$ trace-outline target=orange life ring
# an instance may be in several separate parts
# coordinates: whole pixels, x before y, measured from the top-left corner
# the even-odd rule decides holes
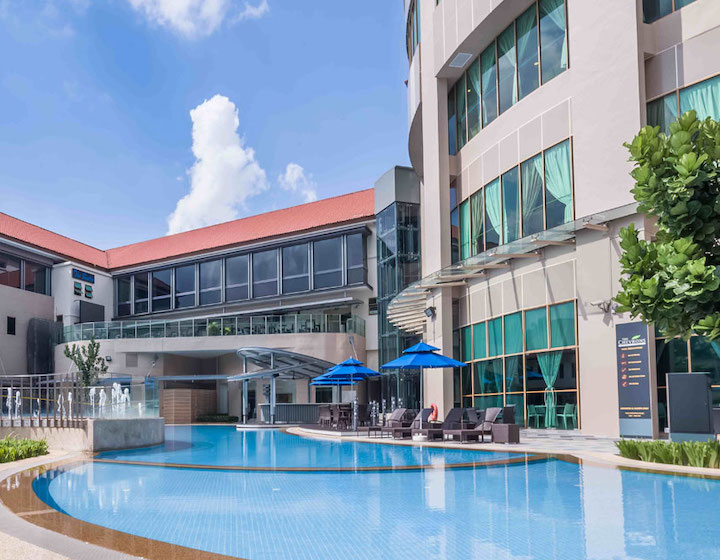
[[[431,410],[431,413],[428,420],[432,422],[437,421],[438,415],[438,408],[436,404],[432,403],[430,406]]]

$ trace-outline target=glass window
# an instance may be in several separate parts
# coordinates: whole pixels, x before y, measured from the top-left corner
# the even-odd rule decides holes
[[[225,268],[226,294],[226,301],[235,301],[248,299],[248,267],[249,255],[239,255],[241,256],[231,257],[226,259]]]
[[[499,393],[503,392],[503,359],[493,359],[480,362],[474,363],[475,375],[475,393],[485,394],[494,393]]]
[[[712,385],[720,385],[720,347],[717,342],[709,343],[705,338],[698,336],[694,336],[690,338],[690,354],[693,372],[710,373]]]
[[[477,324],[473,325],[473,360],[482,359],[487,357],[486,340],[486,322],[482,322]]]
[[[529,351],[544,349],[548,347],[547,332],[547,318],[546,307],[530,310],[525,312],[525,328],[526,350]]]
[[[131,279],[128,275],[127,277],[121,277],[117,279],[117,312],[118,316],[127,316],[131,315]]]
[[[567,51],[565,5],[564,0],[539,0],[541,64],[542,84],[547,82],[562,72],[567,68]]]
[[[670,123],[676,121],[678,117],[677,112],[677,97],[676,92],[647,103],[647,124],[650,126],[659,126],[662,131],[669,135],[669,127]]]
[[[461,362],[468,362],[472,360],[472,338],[471,326],[461,328]]]
[[[451,224],[451,262],[454,263],[460,260],[459,225],[459,211],[456,207],[451,213],[450,220]]]
[[[516,355],[505,358],[505,388],[506,392],[523,391],[523,377],[522,375],[523,359],[522,355]],[[518,411],[516,409],[516,416]]]
[[[497,72],[496,61],[495,44],[494,42],[481,54],[480,61],[481,59],[482,103],[482,117],[483,126],[486,126],[496,118],[498,113],[497,102]]]
[[[643,0],[643,17],[645,23],[650,23],[671,13],[673,6],[673,0]]]
[[[470,209],[469,200],[464,200],[460,206],[460,256],[461,260],[467,259],[470,255],[471,222],[470,219]]]
[[[467,143],[466,118],[466,98],[465,94],[466,86],[466,80],[464,74],[458,81],[455,86],[455,102],[457,126],[457,149],[459,150]]]
[[[656,339],[656,366],[657,382],[659,387],[666,387],[666,373],[673,373],[688,372],[689,368],[687,342],[680,339]]]
[[[346,235],[347,261],[347,284],[358,284],[366,282],[366,261],[365,238],[362,233]],[[409,251],[410,248],[406,246],[405,249]],[[408,235],[407,238],[413,237],[412,235]]]
[[[450,155],[455,155],[457,152],[457,122],[455,107],[455,89],[451,88],[448,95],[448,128],[449,150]]]
[[[550,321],[550,343],[552,348],[571,346],[575,345],[575,307],[573,302],[554,305],[549,307]]]
[[[167,310],[171,309],[171,269],[156,271],[151,274],[152,282],[152,312]],[[193,266],[189,267],[194,270]],[[194,281],[194,273],[193,275],[193,283]]]
[[[516,20],[517,29],[517,35],[519,96],[520,100],[539,86],[538,42],[538,34],[536,14],[536,8],[534,4]]]
[[[720,119],[720,76],[718,76],[680,90],[680,114],[694,109],[697,113],[698,119],[703,120],[708,117],[716,120]]]
[[[472,138],[479,132],[481,127],[480,122],[480,82],[479,61],[477,58],[469,67],[467,75],[467,99],[468,139]]]
[[[252,275],[253,277],[253,297],[262,297],[274,295],[278,293],[278,281],[277,249],[270,250],[253,253],[252,257],[253,261]]]
[[[523,236],[528,236],[539,232],[544,229],[543,195],[544,191],[543,182],[543,158],[540,154],[521,164],[522,188],[522,214]]]
[[[472,238],[471,247],[472,255],[480,253],[484,251],[484,242],[483,227],[484,209],[483,190],[479,190],[470,197],[471,216],[471,230]]]
[[[314,242],[313,255],[314,271],[313,269],[314,287],[316,289],[334,287],[342,285],[342,238],[336,237]]]
[[[282,248],[282,254],[283,276],[282,287],[283,293],[292,293],[305,291],[309,290],[309,247],[307,243]]]
[[[570,148],[569,139],[544,152],[545,171],[546,220],[548,229],[572,221],[573,217],[572,198],[572,184],[570,158]]]
[[[520,312],[504,316],[504,331],[505,353],[510,354],[519,353],[523,351],[523,342],[522,319],[522,314]]]
[[[501,225],[502,227],[500,180],[496,179],[484,187],[485,199],[485,237],[486,251],[503,243]]]
[[[4,285],[10,287],[21,288],[20,267],[20,259],[9,255],[0,253],[0,285]]]
[[[521,237],[520,214],[520,202],[519,187],[518,168],[516,167],[502,175],[502,194],[503,226],[503,237],[505,243],[509,243],[518,239]]]
[[[518,92],[517,84],[516,61],[515,27],[514,22],[504,30],[498,37],[497,41],[498,61],[497,65],[498,71],[498,86],[499,112],[502,113],[508,109],[517,102]]]
[[[675,10],[678,10],[694,2],[696,0],[675,0]]]
[[[135,314],[146,313],[149,311],[149,283],[148,279],[149,275],[148,273],[140,273],[134,275],[135,304],[134,311]]]
[[[497,356],[503,354],[503,327],[502,318],[500,317],[495,319],[488,321],[488,356]]]
[[[220,260],[200,262],[200,305],[212,304],[221,302],[221,291],[222,261]]]
[[[183,308],[195,306],[195,265],[188,265],[186,266],[175,268],[175,308]],[[155,304],[153,299],[153,309],[155,309]]]
[[[25,260],[24,288],[25,290],[42,294],[49,295],[48,276],[48,269],[46,266],[26,261]]]

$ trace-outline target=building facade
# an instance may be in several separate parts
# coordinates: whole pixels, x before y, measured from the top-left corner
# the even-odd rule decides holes
[[[612,299],[619,288],[619,229],[633,222],[647,239],[653,235],[652,227],[635,209],[627,150],[623,147],[646,123],[664,128],[681,112],[694,108],[700,117],[720,118],[720,62],[713,54],[720,44],[720,3],[713,0],[609,0],[600,4],[576,0],[404,0],[408,59],[408,154],[420,180],[422,277],[389,303],[388,319],[405,333],[417,336],[470,364],[461,371],[426,372],[426,405],[434,401],[444,412],[454,405],[482,407],[514,403],[521,422],[540,427],[576,426],[590,434],[618,436],[623,417],[619,401],[616,326],[631,319],[615,313]],[[650,359],[648,420],[655,434],[664,427],[664,375],[669,371],[709,371],[720,391],[720,367],[710,345],[701,339],[667,341],[649,332]]]

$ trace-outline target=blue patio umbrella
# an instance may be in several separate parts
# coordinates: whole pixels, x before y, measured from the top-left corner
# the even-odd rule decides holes
[[[420,408],[422,409],[424,405],[423,384],[423,370],[426,368],[444,368],[465,367],[467,364],[439,354],[439,348],[434,347],[423,342],[421,342],[403,351],[403,355],[396,359],[380,366],[381,369],[416,369],[420,371]]]

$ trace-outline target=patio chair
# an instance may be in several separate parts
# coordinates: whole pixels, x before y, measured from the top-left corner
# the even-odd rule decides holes
[[[365,404],[357,404],[358,422],[358,426],[365,426],[369,425],[370,421],[370,412],[369,405]]]
[[[405,439],[411,437],[414,428],[429,428],[428,419],[433,409],[427,408],[420,410],[411,423],[402,422],[400,423],[408,425],[397,426],[399,427],[388,428],[388,431],[394,439]]]
[[[501,419],[501,423],[506,424],[515,424],[515,404],[511,404],[513,405],[508,405],[502,408],[502,412],[500,417]]]
[[[452,408],[447,414],[442,424],[437,427],[433,427],[429,426],[424,428],[422,427],[412,429],[412,435],[420,434],[427,437],[428,440],[433,440],[437,439],[442,440],[444,437],[444,430],[447,429],[447,430],[455,428],[459,425],[466,410],[462,408]]]
[[[329,405],[324,405],[319,407],[319,413],[318,424],[322,426],[330,426],[332,423],[332,417],[331,410]]]
[[[528,426],[532,428],[532,424],[533,418],[535,421],[535,428],[539,428],[541,420],[544,425],[544,411],[542,414],[536,405],[527,405],[527,418]]]
[[[563,410],[557,414],[558,419],[562,420],[564,429],[568,430],[568,420],[570,420],[571,429],[575,429],[577,423],[575,411],[575,405],[569,403],[564,405]]]
[[[399,427],[408,426],[410,423],[404,420],[407,412],[407,408],[396,408],[386,419],[385,425],[381,428],[380,433],[382,437],[385,434],[392,434],[392,428]]]
[[[472,428],[456,428],[443,431],[444,435],[453,439],[457,438],[462,443],[470,441],[480,441],[484,442],[484,434],[492,434],[492,425],[497,422],[499,416],[503,409],[499,407],[491,407],[480,413],[480,420],[476,426]]]

